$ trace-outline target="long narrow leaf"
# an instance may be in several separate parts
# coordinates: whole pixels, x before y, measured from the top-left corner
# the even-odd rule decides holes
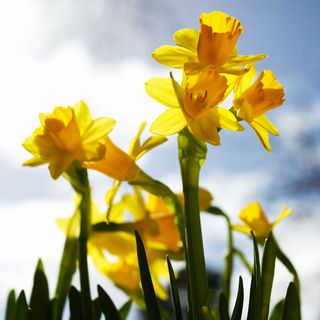
[[[132,300],[127,301],[120,309],[119,312],[121,319],[122,320],[126,320],[131,308],[132,302]]]
[[[70,320],[83,320],[84,318],[82,314],[82,310],[80,292],[73,286],[71,286],[68,294],[69,302],[70,316]]]
[[[15,291],[13,290],[12,289],[9,293],[7,300],[6,311],[5,320],[13,320],[15,319],[16,303]]]
[[[266,320],[268,319],[270,304],[270,300],[271,294],[274,275],[275,264],[276,256],[276,249],[277,251],[276,245],[273,239],[272,233],[271,232],[266,241],[263,256],[262,262],[261,285],[261,299],[260,320]]]
[[[226,296],[223,292],[221,292],[219,298],[219,310],[220,320],[230,320],[230,318],[228,308],[228,304]]]
[[[93,311],[94,316],[94,320],[99,320],[101,319],[102,311],[100,301],[98,296],[97,298],[92,301],[93,310],[94,312]]]
[[[174,310],[176,319],[178,320],[182,320],[182,313],[180,301],[179,294],[177,286],[176,279],[174,273],[169,257],[167,255],[166,261],[167,259],[167,263],[170,279],[170,285],[173,303]]]
[[[141,282],[148,315],[149,315],[150,319],[155,320],[161,320],[161,315],[153,285],[149,268],[147,259],[146,254],[142,240],[138,232],[135,231],[136,242],[137,246],[137,252]]]
[[[32,318],[31,311],[27,303],[25,292],[22,290],[17,300],[16,305],[15,320],[31,320]]]
[[[241,320],[241,318],[243,307],[244,293],[242,277],[240,275],[239,280],[238,291],[234,309],[231,318],[231,320]]]
[[[284,303],[284,299],[282,299],[276,304],[273,310],[269,319],[270,320],[281,320],[283,315]]]
[[[251,232],[254,248],[254,266],[251,280],[250,293],[249,304],[248,311],[247,320],[254,320],[259,319],[260,307],[261,284],[260,281],[260,261],[258,247],[257,242],[253,233],[254,232]]]
[[[298,291],[294,282],[291,282],[288,287],[286,296],[284,304],[284,307],[282,320],[301,320],[301,316],[300,305],[299,295]]]
[[[41,259],[39,259],[35,273],[34,278],[33,286],[30,301],[30,305],[32,312],[32,320],[44,320],[48,318],[49,312],[49,306],[50,302],[49,297],[49,291],[48,282],[45,274],[43,265]]]
[[[98,287],[98,294],[102,312],[104,315],[106,320],[121,320],[121,317],[118,310],[117,309],[112,300],[109,296],[103,289],[99,284]]]

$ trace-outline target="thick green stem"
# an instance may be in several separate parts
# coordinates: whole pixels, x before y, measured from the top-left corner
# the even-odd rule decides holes
[[[184,131],[179,134],[178,140],[179,146],[179,156],[182,179],[183,186],[185,215],[186,253],[187,275],[188,287],[189,311],[190,319],[196,320],[205,318],[202,308],[207,306],[209,293],[202,236],[199,206],[199,175],[201,165],[205,159],[206,153],[206,149],[205,144],[195,139],[188,131]]]

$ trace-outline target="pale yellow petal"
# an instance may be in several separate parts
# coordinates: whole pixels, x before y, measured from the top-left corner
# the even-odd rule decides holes
[[[178,108],[180,107],[179,102],[177,97],[173,86],[172,81],[170,78],[152,78],[145,84],[146,92],[154,99],[160,103],[166,106],[173,108]]]
[[[147,152],[157,147],[167,141],[167,138],[162,136],[151,136],[153,137],[149,137],[142,145],[139,153],[136,158],[136,160],[137,160]]]
[[[83,145],[92,143],[90,142],[95,142],[106,137],[111,130],[112,130],[116,123],[114,119],[106,117],[101,117],[91,121],[90,125],[87,127],[83,134]]]
[[[152,124],[150,130],[152,133],[160,135],[165,136],[171,135],[177,133],[183,129],[187,124],[185,118],[181,109],[173,109],[173,108],[167,110],[160,115]]]
[[[279,223],[279,222],[292,214],[293,210],[288,209],[288,208],[286,205],[282,210],[279,216],[276,218],[272,224],[273,227]]]
[[[76,117],[80,133],[82,135],[92,120],[92,117],[89,109],[85,102],[81,101],[74,105],[73,108],[74,112]]]
[[[196,54],[197,52],[197,48],[199,37],[199,33],[197,30],[193,29],[182,29],[175,32],[173,37],[175,42],[177,45],[185,48],[188,49]]]
[[[160,63],[173,68],[183,68],[185,63],[190,62],[196,62],[197,60],[197,56],[195,53],[188,49],[182,47],[176,46],[165,45],[158,48],[152,53],[152,57],[157,61]]]
[[[38,158],[34,157],[35,158],[32,158],[24,162],[23,161],[23,166],[28,166],[32,167],[40,165],[47,163],[47,161],[42,160]]]
[[[235,224],[231,224],[232,229],[233,229],[240,232],[247,234],[250,234],[251,229],[247,226],[245,225]]]

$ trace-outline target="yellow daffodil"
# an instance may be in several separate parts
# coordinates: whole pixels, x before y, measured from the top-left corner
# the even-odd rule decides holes
[[[236,43],[243,30],[243,28],[239,20],[224,13],[218,11],[214,11],[210,13],[202,13],[200,16],[200,32],[193,29],[182,29],[177,31],[174,35],[174,40],[177,46],[166,45],[160,47],[154,51],[152,55],[155,60],[167,66],[175,68],[183,68],[187,74],[193,74],[199,72],[208,67],[222,73],[241,74],[245,73],[247,69],[239,67],[264,59],[267,56],[263,54],[256,55],[242,56],[237,55]]]
[[[234,89],[235,90],[233,106],[238,117],[246,121],[255,131],[258,137],[266,150],[271,151],[271,147],[268,133],[275,135],[279,134],[278,130],[266,116],[266,112],[279,106],[284,102],[284,90],[282,85],[278,83],[278,82],[271,70],[262,71],[255,81],[253,82],[256,72],[254,66],[252,65],[247,73],[238,79]]]
[[[104,143],[108,133],[111,131],[115,124],[114,120],[110,118],[104,117],[93,120],[89,110],[85,103],[81,101],[72,107],[56,107],[51,114],[40,114],[40,118],[41,126],[33,132],[31,136],[26,139],[23,145],[34,157],[23,164],[27,166],[35,166],[49,162],[49,168],[52,178],[57,179],[61,174],[67,170],[70,165],[74,160],[82,162],[88,160],[97,160],[104,157],[106,150]]]
[[[111,231],[96,231],[93,229],[90,233],[88,244],[88,253],[97,269],[116,284],[119,287],[128,293],[134,295],[140,293],[140,285],[139,270],[136,252],[136,247],[134,234],[134,230],[138,230],[144,242],[150,270],[157,295],[162,299],[167,299],[167,292],[161,283],[160,279],[168,277],[165,261],[165,255],[169,252],[178,253],[181,248],[180,236],[174,221],[174,216],[169,213],[166,207],[160,198],[149,195],[146,204],[140,193],[124,195],[121,200],[112,207],[112,212],[111,216],[114,229]],[[69,226],[72,222],[73,234],[76,238],[79,234],[79,222],[80,216],[78,208],[72,218],[58,219],[57,221],[59,228],[66,233]],[[92,202],[91,215],[91,225],[105,223],[105,216],[100,213],[96,205]],[[130,222],[124,222],[125,213],[129,213],[131,216]],[[80,199],[76,199],[78,205]],[[74,227],[78,222],[78,228]]]
[[[258,240],[263,240],[267,238],[271,230],[282,220],[291,214],[293,210],[290,210],[286,207],[283,208],[279,216],[271,223],[268,220],[259,202],[251,202],[248,206],[241,210],[239,214],[239,218],[243,221],[244,225],[234,224],[233,223],[232,228],[243,233],[250,234],[250,231],[253,231]]]
[[[211,69],[209,69],[194,75],[185,77],[180,86],[174,79],[158,78],[152,78],[146,84],[146,90],[149,95],[156,100],[169,108],[154,121],[151,127],[151,131],[156,134],[164,136],[171,135],[177,133],[186,127],[198,138],[214,145],[220,145],[220,137],[218,133],[218,128],[223,128],[240,132],[243,128],[231,112],[217,105],[224,100],[228,84],[227,79]]]

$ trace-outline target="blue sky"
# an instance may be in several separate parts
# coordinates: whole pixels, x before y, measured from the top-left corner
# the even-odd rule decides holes
[[[21,163],[29,157],[20,145],[38,124],[38,112],[49,112],[56,105],[72,105],[82,98],[88,103],[95,117],[106,115],[116,118],[119,123],[111,136],[125,149],[142,120],[152,121],[164,109],[144,94],[144,82],[153,76],[168,76],[168,70],[154,62],[149,54],[161,44],[172,44],[172,33],[181,28],[198,28],[198,15],[204,11],[221,10],[240,19],[245,29],[238,42],[240,54],[265,53],[270,57],[258,64],[258,68],[272,69],[286,89],[286,104],[269,114],[280,129],[281,136],[272,140],[273,152],[267,154],[249,128],[244,134],[222,133],[222,145],[218,147],[209,146],[208,159],[203,169],[203,184],[214,193],[216,203],[223,206],[235,219],[238,212],[247,202],[260,199],[274,218],[285,203],[298,209],[294,217],[279,228],[277,235],[300,268],[306,283],[304,287],[309,320],[319,316],[312,301],[318,297],[309,284],[320,279],[320,273],[310,259],[320,262],[320,255],[308,253],[306,249],[318,240],[317,228],[319,221],[316,216],[306,219],[301,208],[312,208],[316,214],[320,207],[319,199],[312,198],[307,204],[283,191],[288,190],[292,171],[305,172],[310,166],[310,159],[319,164],[319,151],[311,150],[299,142],[301,137],[310,132],[319,134],[320,108],[320,72],[318,31],[320,4],[316,0],[300,1],[251,1],[131,0],[27,1],[16,0],[0,4],[0,38],[2,45],[0,56],[0,70],[2,123],[0,127],[1,182],[0,205],[3,222],[0,227],[0,239],[5,246],[0,263],[1,300],[6,294],[5,289],[11,287],[29,287],[38,256],[42,256],[53,280],[59,260],[63,237],[55,228],[54,218],[72,213],[71,190],[63,180],[51,181],[46,167],[34,169],[22,168]],[[140,163],[147,172],[169,183],[172,188],[178,190],[181,185],[177,173],[176,141],[173,137],[167,145],[160,148]],[[218,247],[209,257],[211,266],[219,268],[219,255],[223,246],[223,234],[217,230],[213,233],[205,231],[209,245]],[[96,184],[96,196],[101,199],[110,180],[94,174],[92,178]],[[297,242],[297,235],[306,240]],[[165,156],[168,162],[158,161]],[[280,274],[286,274],[280,267]]]

